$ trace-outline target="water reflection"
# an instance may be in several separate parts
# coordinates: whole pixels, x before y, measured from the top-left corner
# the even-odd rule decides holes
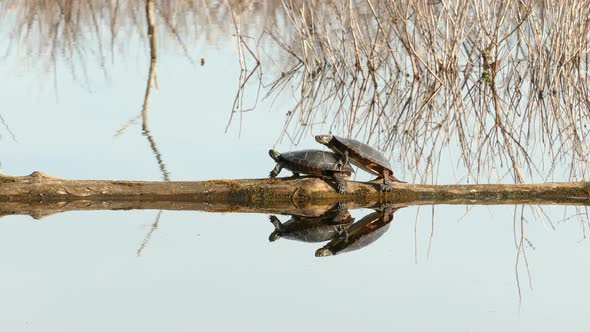
[[[28,55],[44,68],[56,67],[56,62],[66,61],[74,77],[82,76],[89,82],[88,60],[96,60],[106,73],[107,53],[126,53],[140,35],[149,41],[151,63],[155,69],[156,35],[181,48],[190,64],[195,65],[192,40],[206,40],[211,44],[236,42],[240,71],[237,91],[231,108],[230,123],[238,112],[241,130],[243,112],[254,110],[261,95],[272,99],[287,95],[291,106],[286,105],[285,130],[281,135],[297,143],[307,136],[315,124],[325,124],[336,133],[369,141],[384,151],[399,154],[401,163],[414,169],[412,182],[430,179],[440,160],[446,160],[451,146],[460,148],[458,161],[466,180],[479,182],[482,175],[501,181],[510,178],[518,183],[544,179],[572,156],[569,179],[582,179],[588,172],[588,100],[588,83],[588,58],[579,46],[587,44],[586,28],[588,13],[569,3],[557,8],[534,1],[526,4],[493,6],[471,3],[466,4],[412,1],[405,3],[355,1],[335,3],[316,1],[209,1],[195,0],[158,2],[151,0],[144,3],[72,2],[66,4],[8,1],[0,3],[0,14],[8,22],[14,21],[6,51]],[[533,161],[551,154],[547,165]],[[538,40],[550,42],[550,50]],[[502,170],[508,163],[510,170]],[[544,144],[533,144],[542,139]]]
[[[145,249],[148,245],[153,236],[157,229],[158,229],[160,220],[163,212],[163,210],[159,210],[154,222],[153,222],[143,240],[136,253],[136,254],[139,258],[143,253]]]
[[[298,241],[314,243],[330,241],[324,246],[316,250],[315,257],[330,256],[361,249],[371,244],[380,238],[387,231],[392,220],[394,213],[403,207],[383,206],[355,222],[345,204],[337,204],[319,216],[311,215],[291,215],[291,219],[283,223],[274,215],[270,215],[270,221],[276,229],[269,235],[269,241],[273,242],[281,238]]]
[[[269,241],[273,242],[281,238],[305,242],[321,242],[328,241],[345,233],[355,219],[352,217],[345,204],[337,204],[320,216],[298,215],[291,215],[291,219],[283,223],[274,215],[270,215],[270,220],[276,229],[269,235]]]
[[[6,288],[5,301],[21,301],[19,295],[24,291],[28,299],[50,291],[52,296],[70,291],[87,298],[85,311],[106,311],[111,315],[132,305],[141,306],[134,316],[119,318],[132,327],[156,301],[171,298],[182,302],[166,301],[161,315],[156,310],[149,312],[149,323],[162,322],[158,327],[175,322],[178,310],[188,306],[182,313],[201,324],[203,317],[192,318],[190,312],[199,310],[213,316],[210,327],[227,314],[248,314],[265,321],[257,308],[266,301],[274,301],[281,309],[272,312],[274,317],[287,307],[294,312],[305,303],[332,297],[336,311],[352,316],[354,329],[343,328],[338,331],[353,331],[367,322],[354,315],[359,309],[350,309],[350,301],[362,304],[360,313],[377,314],[390,319],[392,307],[405,313],[390,320],[407,320],[410,328],[427,311],[438,312],[439,308],[453,307],[439,315],[451,317],[457,308],[469,313],[470,325],[486,319],[517,319],[518,313],[514,274],[514,249],[511,245],[510,209],[498,208],[494,218],[508,218],[501,221],[477,213],[461,223],[455,222],[462,214],[461,208],[443,207],[437,217],[436,247],[431,258],[416,264],[413,260],[413,209],[403,208],[403,222],[387,222],[385,211],[349,210],[356,223],[346,225],[349,248],[359,247],[364,249],[332,258],[314,258],[313,253],[324,244],[289,241],[285,238],[268,244],[266,238],[273,227],[262,214],[167,213],[164,217],[165,232],[153,242],[140,259],[135,258],[136,246],[154,211],[141,213],[129,211],[84,213],[74,212],[51,218],[47,223],[1,221],[3,260],[8,269],[1,280],[10,285],[23,285],[16,289]],[[558,232],[536,232],[542,227],[533,227],[529,230],[540,250],[530,253],[535,287],[534,292],[524,288],[523,323],[539,321],[538,311],[575,317],[570,311],[583,307],[588,294],[584,281],[588,275],[583,258],[587,257],[588,247],[577,244],[567,229],[576,225],[563,225]],[[44,315],[53,316],[56,322],[66,321],[77,302],[70,305],[67,298],[44,307],[32,300],[34,312],[26,311],[31,305],[17,307],[16,313],[42,324]],[[463,317],[447,322],[436,316],[443,330],[450,329]],[[342,292],[352,280],[364,283],[357,291]],[[557,310],[551,300],[576,303],[573,307]],[[324,316],[306,316],[301,321],[312,324]],[[378,320],[374,328],[392,326],[389,320]],[[420,239],[426,240],[428,228],[418,228]],[[325,210],[325,217],[339,212],[332,207]],[[85,315],[78,320],[88,321],[98,317]],[[419,330],[436,329],[431,322]],[[34,270],[44,270],[42,277],[36,277]],[[238,305],[226,306],[228,301],[238,301]],[[429,218],[424,218],[419,225],[425,226]],[[425,302],[435,304],[423,310]],[[341,244],[346,239],[336,235]],[[337,242],[334,237],[326,247]],[[67,328],[63,331],[76,331],[80,329]]]
[[[317,250],[315,254],[318,257],[330,256],[361,249],[371,244],[380,238],[388,229],[390,224],[393,219],[393,215],[399,208],[386,207],[367,215],[350,226],[344,234],[333,239],[323,247]]]

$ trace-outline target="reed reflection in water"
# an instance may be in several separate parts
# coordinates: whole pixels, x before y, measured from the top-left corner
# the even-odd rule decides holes
[[[159,35],[162,49],[181,49],[189,62],[194,62],[195,53],[202,43],[237,43],[241,71],[236,98],[228,117],[255,110],[259,97],[274,99],[286,94],[295,98],[286,113],[282,137],[297,143],[319,127],[328,128],[334,133],[361,139],[389,152],[413,177],[412,182],[435,180],[440,174],[439,164],[451,153],[457,157],[453,164],[462,181],[541,181],[554,176],[564,176],[568,180],[584,179],[588,171],[587,166],[590,99],[588,93],[588,36],[590,9],[581,1],[559,2],[549,5],[543,1],[506,1],[494,4],[454,1],[392,3],[385,1],[326,2],[320,1],[239,1],[219,2],[179,0],[156,3],[154,35]],[[130,38],[146,38],[146,17],[143,3],[78,2],[66,1],[64,6],[49,2],[7,1],[2,3],[4,16],[17,22],[10,32],[19,43],[10,43],[8,51],[25,51],[47,68],[64,59],[77,77],[87,77],[85,68],[95,62],[106,70],[106,54],[126,54]]]

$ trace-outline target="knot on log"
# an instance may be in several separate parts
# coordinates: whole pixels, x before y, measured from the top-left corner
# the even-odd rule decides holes
[[[45,173],[38,171],[34,171],[27,177],[30,177],[33,181],[38,182],[40,182],[44,180],[61,180],[60,178],[51,176]]]

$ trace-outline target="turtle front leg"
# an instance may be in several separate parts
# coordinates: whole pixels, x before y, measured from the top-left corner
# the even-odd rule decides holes
[[[269,219],[271,223],[272,223],[275,228],[275,229],[269,236],[269,242],[273,242],[277,240],[281,237],[281,234],[283,229],[282,225],[280,221],[276,216],[270,214]]]
[[[348,163],[349,156],[349,152],[346,150],[342,155],[340,160],[339,160],[337,165],[340,170]]]
[[[393,186],[392,188],[391,183],[392,185],[390,177],[391,173],[390,171],[385,169],[384,171],[383,169],[383,183],[381,186],[381,191],[393,191]]]
[[[332,172],[332,177],[334,180],[336,184],[338,193],[341,194],[345,194],[347,190],[347,184],[346,180],[342,177],[342,175],[336,172],[334,172],[333,174]]]
[[[281,230],[282,229],[282,225],[279,219],[274,215],[270,215],[269,218],[269,220],[277,230]]]
[[[273,179],[276,178],[281,171],[283,167],[284,166],[280,163],[277,163],[271,172],[270,171],[269,178]]]

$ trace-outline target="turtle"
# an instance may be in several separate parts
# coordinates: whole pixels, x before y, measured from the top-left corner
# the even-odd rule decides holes
[[[342,208],[338,206],[335,206],[322,215],[313,217],[309,216],[292,215],[290,219],[283,223],[274,215],[269,216],[270,222],[274,225],[275,229],[269,236],[269,241],[273,242],[282,237],[287,239],[305,242],[321,242],[328,241],[334,238],[338,237],[344,233],[354,220],[346,208]]]
[[[326,151],[309,149],[310,150],[303,150],[281,153],[271,149],[269,152],[270,157],[276,162],[276,165],[269,175],[270,178],[276,178],[280,171],[284,168],[291,170],[294,176],[299,176],[301,173],[326,178],[330,178],[335,181],[338,193],[344,194],[347,188],[346,181],[354,171],[349,163],[342,163],[340,156],[334,153]]]
[[[315,257],[322,257],[335,255],[341,253],[357,250],[365,247],[379,239],[388,229],[393,217],[394,212],[400,208],[387,208],[383,210],[376,211],[364,217],[360,220],[352,224],[347,230],[345,234],[333,239],[324,246],[315,252]]]
[[[355,165],[378,177],[372,181],[384,180],[381,186],[381,191],[392,191],[391,182],[396,182],[407,183],[396,178],[393,174],[392,168],[388,160],[378,151],[372,147],[357,140],[330,135],[318,135],[314,137],[317,142],[326,146],[335,152],[342,156],[341,161],[342,165],[347,164],[349,160]]]

